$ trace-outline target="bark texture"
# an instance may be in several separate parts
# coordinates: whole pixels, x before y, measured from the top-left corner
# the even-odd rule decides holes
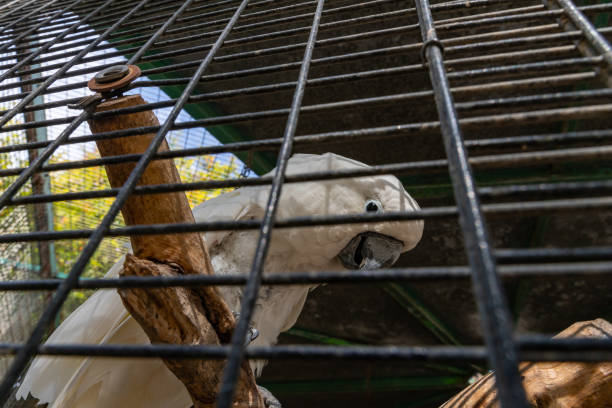
[[[214,287],[189,288],[121,289],[119,293],[127,309],[145,331],[152,343],[163,343],[196,345],[225,343],[229,341],[235,322],[232,313]],[[174,276],[182,274],[213,274],[210,258],[200,234],[196,233],[132,236],[131,241],[134,254],[127,257],[121,275],[126,276]],[[121,209],[126,225],[180,223],[195,222],[184,192],[149,195],[132,195]],[[223,362],[218,360],[180,359],[164,359],[165,363],[185,385],[193,400],[195,408],[212,407],[218,392]],[[160,125],[152,111],[145,111],[127,114],[98,117],[88,122],[93,134],[116,130]],[[147,149],[155,134],[146,134],[137,136],[100,140],[96,142],[102,157],[142,153]],[[244,361],[235,395],[235,407],[264,407],[248,363]],[[180,183],[180,177],[172,159],[151,161],[137,185]],[[112,187],[122,187],[137,162],[106,165],[106,171]],[[97,107],[98,112],[145,104],[138,94],[104,102]],[[165,139],[157,152],[168,151],[168,146]]]
[[[520,370],[523,377],[523,383],[530,406],[538,408],[605,408],[612,407],[612,362],[591,363],[573,362],[525,362],[520,364]],[[495,386],[494,373],[490,373],[465,389],[440,407],[442,408],[499,408]],[[554,337],[565,338],[579,337],[612,339],[612,324],[602,319],[597,319],[592,321],[577,322]]]

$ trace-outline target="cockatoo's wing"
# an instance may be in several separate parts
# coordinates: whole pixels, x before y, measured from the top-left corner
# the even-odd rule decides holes
[[[118,326],[129,316],[116,292],[111,290],[104,290],[97,292],[65,319],[49,338],[46,342],[55,344],[70,343],[80,343],[99,344],[112,330]],[[17,393],[17,398],[27,398],[28,392],[43,402],[51,402],[55,400],[76,371],[82,364],[84,359],[80,357],[41,357],[34,360],[25,376]],[[117,277],[124,260],[124,256],[109,271],[106,276],[111,277]]]
[[[167,368],[160,359],[87,358],[83,357],[39,357],[34,360],[17,393],[17,398],[27,398],[29,392],[42,403],[51,403],[50,408],[78,407],[83,408],[118,407],[140,407],[163,408],[167,407],[188,408],[193,404],[183,385]],[[79,343],[92,344],[148,344],[149,340],[145,333],[128,313],[115,290],[101,290],[94,294],[68,317],[54,332],[47,341],[51,344]],[[105,277],[117,277],[124,261],[124,257],[110,269]]]
[[[56,399],[50,408],[76,407],[81,408],[126,407],[164,408],[168,407],[187,408],[192,407],[192,401],[184,386],[168,369],[160,359],[91,358],[86,358]],[[128,318],[112,331],[100,344],[149,344],[148,338],[134,319]]]

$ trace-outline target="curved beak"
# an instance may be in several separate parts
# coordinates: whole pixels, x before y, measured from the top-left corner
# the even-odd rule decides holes
[[[349,269],[377,269],[391,266],[396,262],[400,255],[403,248],[403,242],[392,237],[374,232],[367,231],[359,234],[352,239],[347,245],[338,255],[338,257],[344,266]]]

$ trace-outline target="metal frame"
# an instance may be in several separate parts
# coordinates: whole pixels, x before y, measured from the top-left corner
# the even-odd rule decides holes
[[[612,209],[612,197],[563,198],[565,194],[610,194],[610,180],[587,180],[479,187],[474,171],[571,161],[582,162],[612,158],[612,146],[595,144],[612,140],[612,130],[600,129],[463,140],[462,132],[492,123],[514,125],[552,120],[565,121],[599,118],[612,112],[611,90],[606,87],[490,98],[486,95],[511,89],[542,89],[596,82],[609,67],[612,49],[605,36],[612,34],[612,26],[596,30],[587,16],[612,11],[612,4],[599,4],[577,7],[569,0],[555,0],[559,7],[546,9],[547,3],[474,0],[468,3],[475,11],[469,15],[435,20],[436,13],[465,10],[465,1],[452,1],[430,5],[427,0],[416,0],[415,7],[369,14],[328,22],[324,18],[395,3],[395,0],[374,0],[324,7],[324,0],[272,5],[269,1],[223,0],[212,3],[199,0],[172,1],[157,5],[154,0],[108,0],[101,5],[89,0],[39,2],[31,0],[12,8],[0,7],[0,52],[12,52],[19,57],[0,57],[0,81],[57,68],[54,74],[0,84],[0,90],[11,90],[26,84],[39,84],[32,91],[1,97],[0,101],[18,101],[14,107],[1,113],[0,131],[5,132],[62,124],[68,125],[57,139],[0,147],[0,154],[43,148],[41,155],[26,168],[0,169],[0,177],[18,177],[0,197],[0,207],[113,196],[113,204],[95,229],[0,234],[0,243],[87,238],[88,242],[66,278],[0,282],[0,291],[54,290],[52,297],[26,344],[0,343],[0,354],[17,356],[0,384],[0,405],[6,401],[16,380],[35,354],[204,358],[228,358],[217,406],[230,407],[241,361],[245,358],[311,358],[489,362],[495,370],[501,407],[527,407],[517,364],[522,359],[545,361],[595,361],[612,359],[612,342],[591,340],[553,340],[540,336],[513,336],[512,322],[499,278],[612,273],[612,247],[533,249],[493,249],[484,218],[504,214],[547,214],[553,211]],[[243,342],[261,285],[320,283],[407,281],[434,278],[472,279],[481,317],[486,346],[392,347],[279,346],[245,349]],[[41,344],[46,330],[73,289],[186,286],[245,285],[241,315],[230,345],[201,347],[177,345],[103,346]],[[325,270],[290,275],[262,275],[272,229],[372,221],[459,218],[470,266],[397,268],[350,275]],[[259,229],[257,252],[248,276],[185,276],[178,278],[79,279],[104,236]],[[417,174],[450,175],[456,205],[430,207],[411,213],[314,216],[277,221],[274,215],[284,183],[390,174],[406,176]],[[16,115],[74,104],[74,98],[51,103],[30,104],[39,95],[84,87],[83,83],[51,86],[59,79],[98,71],[106,66],[70,69],[85,62],[98,62],[110,54],[88,56],[89,52],[124,46],[112,55],[130,55],[129,64],[155,63],[177,55],[193,55],[190,61],[143,69],[143,75],[163,74],[182,69],[196,69],[190,78],[142,79],[131,87],[182,86],[181,96],[166,101],[97,114],[85,110],[75,116],[8,125]],[[272,186],[263,220],[139,226],[110,228],[128,195],[257,185]],[[284,176],[285,168],[294,146],[310,146],[324,142],[347,142],[411,137],[441,132],[445,146],[446,159],[378,165],[365,169]],[[277,151],[277,171],[271,176],[140,187],[135,186],[150,161],[215,153]],[[437,119],[393,125],[296,135],[299,115],[383,105],[413,103],[436,98]],[[17,197],[18,191],[37,173],[90,167],[132,161],[137,165],[123,187],[105,190]],[[155,153],[169,131],[288,116],[282,137]],[[414,73],[429,74],[430,89],[313,104],[302,104],[306,89]],[[44,164],[60,146],[153,132],[157,135],[145,153],[55,164]],[[221,115],[187,122],[175,122],[185,105],[245,95],[260,95],[293,89],[290,107]],[[173,108],[162,125],[71,138],[76,128],[91,117],[165,108]],[[309,78],[309,68],[379,56],[415,54],[422,53],[422,62],[350,73]],[[316,57],[313,51],[336,44],[395,35],[412,35],[421,31],[422,42]],[[297,80],[193,94],[199,84],[222,79],[246,78],[260,74],[285,73],[299,68]],[[229,71],[207,73],[212,64],[305,49],[302,60]],[[321,31],[405,17],[414,22],[377,30],[318,38]],[[290,44],[237,52],[222,48],[292,37]],[[303,26],[253,34],[248,31],[288,21],[305,22]],[[473,155],[481,149],[508,149],[524,145],[537,147],[536,151]],[[567,16],[578,29],[561,30],[555,20]],[[35,51],[15,45],[35,35],[38,44]],[[590,49],[589,55],[577,55],[582,48],[573,41],[585,41]],[[27,66],[62,58],[68,60],[43,67]],[[212,43],[193,46],[191,40],[211,37]],[[519,201],[483,203],[479,201],[505,198]],[[560,143],[580,143],[579,147],[554,148]],[[509,6],[502,11],[486,9],[497,4]],[[494,78],[474,86],[467,80]],[[504,46],[511,50],[479,55]],[[505,24],[511,28],[477,31]],[[91,25],[86,32],[77,32],[85,23]],[[537,200],[522,201],[533,193]],[[512,26],[531,22],[529,27]],[[170,46],[178,48],[153,52]],[[308,34],[306,42],[298,36]]]

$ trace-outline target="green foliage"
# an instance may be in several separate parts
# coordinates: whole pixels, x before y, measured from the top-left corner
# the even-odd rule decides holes
[[[0,154],[0,169],[12,169],[25,167],[28,163],[28,157],[26,152],[22,151],[23,152],[12,152]],[[25,136],[17,132],[6,133],[0,133],[0,146],[4,146],[20,144],[25,142]],[[8,229],[7,222],[2,222],[9,220],[11,216],[17,208],[13,206],[6,206],[0,212],[0,225]],[[0,178],[0,192],[4,192],[17,177],[16,175],[12,177],[4,177]],[[7,124],[11,125],[16,123],[16,121],[12,120]],[[26,189],[27,192],[28,187],[27,183],[22,190]],[[15,229],[9,232],[19,232]]]
[[[58,231],[81,229],[95,229],[105,215],[114,199],[110,198],[53,202],[52,207],[54,229]],[[207,180],[219,180],[239,176],[239,163],[233,156],[228,160],[222,160],[215,156],[175,159],[183,183]],[[82,191],[98,191],[110,188],[103,166],[53,172],[49,173],[52,194],[57,194]],[[82,277],[102,277],[109,269],[129,249],[129,240],[126,236],[105,238],[91,259]],[[60,277],[68,273],[86,244],[88,240],[62,240],[54,242],[55,256]],[[51,158],[50,163],[59,163],[75,160],[75,152],[80,160],[94,159],[100,157],[93,143],[80,145],[81,152],[77,146],[61,148]],[[34,223],[26,221],[26,225],[17,226],[14,221],[15,216],[14,211],[19,208],[22,213],[25,207],[9,207],[0,212],[0,226],[4,225],[13,232],[24,232],[16,229],[30,230]],[[27,167],[29,160],[26,152],[0,154],[0,169]],[[218,189],[216,190],[198,190],[185,192],[191,207],[231,189]],[[83,302],[93,292],[89,291],[73,291],[65,303],[61,313],[62,318],[66,316]],[[0,135],[0,145],[12,145],[26,142],[23,133],[5,133]],[[5,190],[15,178],[0,178],[0,189]],[[123,218],[119,215],[113,223],[113,227],[124,226]],[[22,189],[21,195],[31,195],[31,189],[29,185]]]
[[[95,228],[106,213],[114,198],[58,202],[53,204],[55,230],[65,230],[87,228]],[[226,163],[211,156],[197,158],[183,158],[174,160],[183,182],[190,182],[206,180],[218,180],[239,176],[238,162],[233,158]],[[110,188],[104,168],[99,167],[55,172],[51,174],[51,187],[53,193],[59,193],[79,191],[92,191]],[[84,277],[102,277],[110,268],[128,249],[129,238],[125,237],[109,237],[104,240],[88,264]],[[56,241],[55,248],[59,272],[68,272],[85,245],[87,240]],[[231,189],[218,189],[216,190],[198,190],[185,192],[191,207]],[[62,317],[66,316],[86,299],[93,292],[72,292],[62,311]],[[97,152],[93,150],[85,153],[84,159],[98,158]],[[114,222],[115,227],[125,225],[120,214]],[[55,157],[55,161],[66,161],[66,158]]]
[[[215,156],[205,156],[198,158],[182,158],[175,161],[180,174],[181,178],[184,183],[206,180],[221,180],[238,177],[239,173],[238,162],[232,155],[228,163],[216,160]],[[232,190],[232,188],[223,188],[225,189],[205,190],[195,190],[186,192],[189,203],[192,208],[211,198]]]

